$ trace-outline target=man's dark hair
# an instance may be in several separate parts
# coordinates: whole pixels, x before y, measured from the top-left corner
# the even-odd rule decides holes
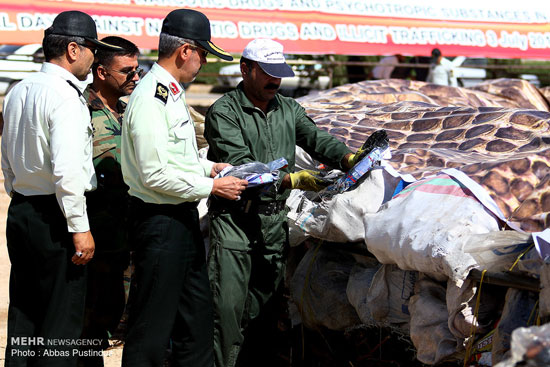
[[[239,64],[243,63],[244,62],[249,69],[252,69],[254,64],[254,61],[244,57],[241,57]]]
[[[442,55],[441,51],[437,48],[433,48],[431,53],[432,57],[431,63],[438,63],[438,60],[441,55]]]
[[[120,37],[114,36],[109,36],[100,40],[111,45],[117,46],[121,47],[121,50],[117,50],[115,51],[102,48],[98,48],[96,54],[96,62],[93,64],[92,69],[95,73],[99,64],[106,66],[110,65],[115,57],[122,56],[127,56],[132,57],[140,54],[138,47],[135,44],[128,40]]]
[[[81,45],[85,43],[85,39],[82,37],[51,34],[44,37],[42,45],[45,58],[44,60],[48,62],[64,55],[67,49],[68,43],[75,42]],[[78,46],[81,48],[84,46]]]

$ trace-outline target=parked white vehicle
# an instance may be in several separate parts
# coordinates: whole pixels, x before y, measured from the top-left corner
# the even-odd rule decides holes
[[[451,62],[453,67],[454,77],[457,78],[458,86],[467,87],[475,85],[484,81],[487,77],[487,73],[486,69],[482,68],[475,68],[470,66],[477,66],[482,67],[487,65],[487,59],[483,58],[467,58],[463,56],[456,56]]]
[[[6,94],[12,86],[29,75],[29,72],[34,72],[39,71],[44,60],[44,58],[41,44],[28,44],[26,45],[4,45],[0,46],[0,95]]]
[[[520,78],[527,81],[533,85],[534,86],[538,88],[541,86],[540,80],[539,80],[537,75],[533,74],[520,74],[519,77]]]
[[[488,65],[487,58],[467,58],[463,56],[457,56],[450,62],[453,66],[454,77],[456,77],[458,82],[458,86],[467,87],[473,86],[486,80],[488,75],[485,67]],[[540,87],[540,82],[536,74],[520,74],[518,78],[528,81],[536,87]]]

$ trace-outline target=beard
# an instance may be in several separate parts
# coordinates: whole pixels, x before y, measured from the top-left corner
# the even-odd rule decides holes
[[[264,89],[269,90],[278,90],[280,85],[273,83],[268,83],[264,88]]]

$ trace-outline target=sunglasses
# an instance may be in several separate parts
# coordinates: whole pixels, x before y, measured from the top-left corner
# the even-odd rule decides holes
[[[189,47],[193,50],[201,50],[203,54],[204,58],[206,58],[208,56],[209,52],[203,48],[202,48],[198,46],[190,45]]]
[[[126,72],[127,71],[123,71],[110,69],[102,65],[104,69],[111,71],[111,72],[115,72],[121,74],[126,75],[126,81],[131,81],[137,74],[140,79],[145,71],[141,68],[138,68],[134,70]]]
[[[97,53],[97,48],[96,46],[84,43],[76,43],[79,45],[86,48],[90,49],[90,50],[94,55],[94,57]]]

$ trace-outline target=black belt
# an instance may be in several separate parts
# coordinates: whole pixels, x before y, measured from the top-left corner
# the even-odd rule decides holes
[[[13,190],[11,193],[11,196],[12,200],[21,201],[25,200],[26,201],[35,202],[56,201],[56,196],[55,194],[33,195],[24,195],[17,192]]]
[[[270,215],[275,214],[281,211],[285,208],[286,204],[286,201],[272,201],[264,204],[265,203],[260,203],[257,208],[257,212],[260,214],[265,215]]]
[[[285,209],[286,204],[286,200],[272,201],[246,200],[241,200],[236,202],[227,200],[221,201],[214,199],[209,202],[211,211],[219,213],[223,213],[236,212],[244,214],[254,214],[271,215],[276,214]]]
[[[147,210],[150,212],[176,212],[182,209],[196,209],[198,205],[198,202],[185,202],[177,204],[164,204],[148,203],[134,196],[130,196],[130,211],[133,207],[138,210],[141,209]]]

